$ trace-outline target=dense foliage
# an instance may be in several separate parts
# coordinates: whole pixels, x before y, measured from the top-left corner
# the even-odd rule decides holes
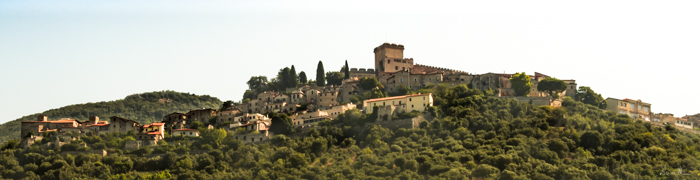
[[[108,121],[110,116],[117,116],[136,121],[143,124],[153,122],[160,122],[164,116],[173,112],[187,112],[191,109],[210,108],[218,109],[222,103],[218,98],[207,96],[209,95],[198,95],[187,93],[181,93],[173,91],[161,91],[159,92],[153,92],[129,95],[123,99],[114,101],[90,103],[71,105],[34,114],[28,115],[18,119],[0,125],[0,142],[4,143],[9,140],[19,138],[21,121],[35,121],[39,114],[47,115],[50,120],[55,120],[63,118],[70,118],[82,121],[87,121],[89,116],[97,116],[104,120]]]
[[[511,86],[515,93],[515,96],[527,96],[532,90],[532,88],[533,84],[531,83],[529,75],[526,75],[524,71],[520,73],[516,73],[509,79],[511,84]]]
[[[566,84],[564,81],[554,78],[548,77],[538,82],[537,88],[539,91],[543,91],[547,92],[556,99],[557,97],[558,99],[558,93],[560,93],[566,90]]]
[[[324,67],[322,61],[319,61],[317,68],[316,77],[315,81],[317,86],[321,87],[325,86],[325,84],[326,80]]]
[[[435,93],[436,105],[426,110],[436,116],[434,120],[421,122],[419,129],[389,129],[376,125],[366,126],[375,115],[363,114],[356,110],[348,110],[333,122],[323,122],[316,128],[289,135],[277,135],[268,142],[257,144],[246,144],[234,139],[231,132],[202,129],[202,138],[168,137],[163,145],[131,151],[121,151],[122,142],[129,139],[129,135],[107,134],[94,137],[84,135],[80,140],[89,144],[87,148],[81,146],[76,150],[107,149],[111,155],[104,157],[86,154],[72,155],[58,155],[70,149],[44,149],[34,146],[26,150],[17,149],[13,144],[7,143],[0,154],[0,171],[3,178],[50,179],[96,178],[107,179],[357,179],[533,179],[540,180],[563,179],[591,179],[600,180],[623,179],[696,179],[700,173],[699,135],[680,131],[670,126],[658,127],[646,122],[632,120],[629,116],[606,111],[565,97],[562,107],[537,106],[512,99],[502,99],[485,96],[483,92],[461,85],[453,87],[439,85],[426,91]],[[672,175],[680,166],[688,176]]]

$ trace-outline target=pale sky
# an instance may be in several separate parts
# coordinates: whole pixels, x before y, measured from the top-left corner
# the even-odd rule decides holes
[[[472,73],[505,72],[541,73],[561,79],[575,79],[579,86],[590,86],[605,97],[638,99],[650,103],[653,112],[673,113],[677,116],[700,113],[700,109],[694,102],[700,101],[694,90],[698,89],[696,68],[700,59],[700,14],[698,1],[487,1],[483,2],[445,1],[142,1],[125,0],[115,1],[52,1],[2,0],[0,6],[0,123],[16,119],[22,116],[68,105],[121,99],[130,94],[166,90],[210,95],[225,100],[240,100],[250,76],[259,75],[274,77],[279,69],[294,64],[298,72],[304,71],[313,79],[318,60],[323,60],[326,71],[339,70],[346,59],[353,68],[373,68],[373,48],[387,42],[405,45],[404,57],[414,59],[415,63],[461,70]]]

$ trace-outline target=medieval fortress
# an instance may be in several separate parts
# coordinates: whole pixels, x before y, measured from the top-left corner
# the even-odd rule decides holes
[[[514,74],[489,73],[483,74],[474,74],[452,69],[416,64],[413,58],[403,58],[404,45],[384,43],[374,49],[374,68],[349,68],[350,78],[343,80],[342,85],[319,87],[306,85],[296,88],[289,88],[284,92],[275,92],[269,91],[259,92],[256,98],[244,103],[238,103],[231,107],[219,110],[211,109],[195,109],[185,113],[175,112],[164,117],[162,122],[142,125],[135,121],[117,117],[110,117],[110,121],[100,121],[98,117],[92,117],[87,121],[80,121],[72,119],[63,119],[49,122],[46,116],[39,116],[37,121],[23,121],[21,129],[22,144],[25,148],[43,139],[40,133],[55,131],[57,135],[43,146],[59,146],[66,142],[57,141],[60,138],[69,141],[76,138],[78,134],[123,133],[136,132],[135,141],[127,142],[126,149],[137,149],[143,146],[156,144],[167,135],[199,137],[199,130],[189,128],[193,122],[199,122],[211,129],[215,127],[224,129],[234,134],[233,138],[249,143],[263,142],[270,139],[269,129],[273,121],[264,114],[272,112],[289,114],[295,128],[309,128],[322,121],[335,119],[347,110],[358,108],[365,113],[373,113],[376,106],[377,121],[385,121],[392,120],[396,114],[416,111],[421,112],[433,105],[433,94],[417,94],[368,99],[353,105],[351,97],[370,91],[359,87],[360,79],[364,77],[375,77],[384,87],[387,92],[397,92],[400,87],[407,87],[415,91],[430,85],[446,84],[452,86],[464,84],[471,88],[482,90],[492,90],[497,98],[515,98],[523,102],[528,102],[538,105],[561,106],[562,96],[574,97],[578,88],[575,80],[563,80],[567,85],[566,90],[560,93],[558,98],[554,98],[548,93],[536,90],[538,82],[550,76],[536,72],[529,77],[533,87],[528,96],[516,96],[509,80]],[[608,110],[623,114],[627,114],[636,119],[649,121],[657,125],[671,123],[680,128],[692,129],[695,125],[689,118],[697,121],[700,117],[676,118],[672,114],[652,113],[650,108],[651,104],[637,100],[608,98]]]

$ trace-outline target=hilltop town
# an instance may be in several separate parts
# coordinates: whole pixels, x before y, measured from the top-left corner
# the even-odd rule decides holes
[[[23,121],[21,125],[22,147],[27,148],[36,143],[49,147],[57,147],[70,142],[81,135],[95,135],[107,133],[133,133],[136,139],[126,142],[125,148],[130,151],[146,146],[156,145],[167,136],[196,137],[200,135],[199,128],[221,129],[233,134],[234,138],[246,143],[268,142],[274,135],[270,128],[275,126],[271,114],[284,114],[283,119],[289,119],[293,129],[307,130],[324,121],[332,121],[347,111],[356,109],[365,114],[373,114],[377,122],[400,122],[395,120],[406,121],[404,128],[415,128],[422,121],[429,120],[435,115],[428,112],[435,102],[433,89],[440,86],[449,87],[464,85],[471,89],[477,89],[497,98],[509,98],[539,106],[561,107],[565,97],[580,100],[588,98],[589,104],[620,114],[661,127],[672,125],[681,130],[695,132],[700,115],[676,117],[672,114],[652,112],[650,103],[639,100],[608,98],[604,100],[587,86],[578,87],[576,81],[572,79],[560,80],[538,72],[530,75],[523,73],[508,74],[500,73],[477,74],[445,68],[416,64],[413,58],[403,57],[404,45],[385,43],[373,49],[375,68],[353,68],[346,66],[341,67],[340,71],[324,73],[322,63],[319,63],[320,74],[333,76],[328,79],[328,84],[324,83],[326,77],[307,80],[304,72],[297,74],[293,67],[280,70],[279,76],[268,82],[267,77],[255,76],[248,82],[249,89],[244,96],[244,100],[238,103],[229,101],[220,109],[205,108],[201,109],[192,109],[188,112],[174,112],[164,117],[160,123],[140,124],[136,121],[114,116],[107,121],[101,121],[99,117],[92,116],[86,121],[71,119],[64,119],[49,121],[47,116],[39,115],[36,121]],[[42,133],[53,133],[49,141],[43,139]],[[332,85],[330,78],[335,78]]]

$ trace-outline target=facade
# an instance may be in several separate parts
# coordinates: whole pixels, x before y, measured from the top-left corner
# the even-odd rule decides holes
[[[289,117],[292,119],[293,123],[296,127],[308,127],[322,121],[327,119],[331,119],[327,111],[316,110],[318,111],[312,111],[301,113],[296,114]]]
[[[626,114],[635,119],[639,119],[649,121],[653,118],[649,116],[652,115],[650,108],[651,104],[643,102],[640,100],[623,99],[607,98],[606,100],[608,105],[606,110],[615,112],[619,114]]]
[[[365,100],[363,103],[364,112],[367,114],[371,114],[375,105],[380,107],[385,106],[394,106],[391,112],[406,112],[417,111],[422,112],[428,107],[433,106],[433,100],[432,93],[427,94],[418,94],[399,96],[390,97],[373,99]]]
[[[240,114],[241,113],[238,109],[234,107],[229,107],[231,108],[228,108],[216,113],[217,123],[220,124],[224,122],[231,122],[234,120],[235,116]]]
[[[173,129],[184,129],[187,124],[187,118],[186,114],[175,112],[164,117],[162,122],[165,123],[164,127],[166,132],[171,133]]]
[[[109,132],[112,132],[127,133],[130,131],[139,132],[140,128],[140,124],[137,122],[133,120],[129,120],[124,118],[113,116],[110,119],[109,128]]]
[[[201,134],[200,133],[198,130],[194,129],[174,129],[172,135],[175,136],[184,136],[193,137],[197,137]]]
[[[186,114],[188,121],[198,121],[203,123],[204,124],[208,124],[210,119],[214,116],[216,115],[216,110],[208,108],[206,109],[191,110],[187,113]]]
[[[41,133],[51,131],[61,130],[65,128],[79,128],[79,122],[73,119],[64,119],[52,121],[48,121],[48,117],[44,115],[40,115],[37,117],[37,121],[21,121],[21,137],[27,137],[29,134],[38,135]]]

